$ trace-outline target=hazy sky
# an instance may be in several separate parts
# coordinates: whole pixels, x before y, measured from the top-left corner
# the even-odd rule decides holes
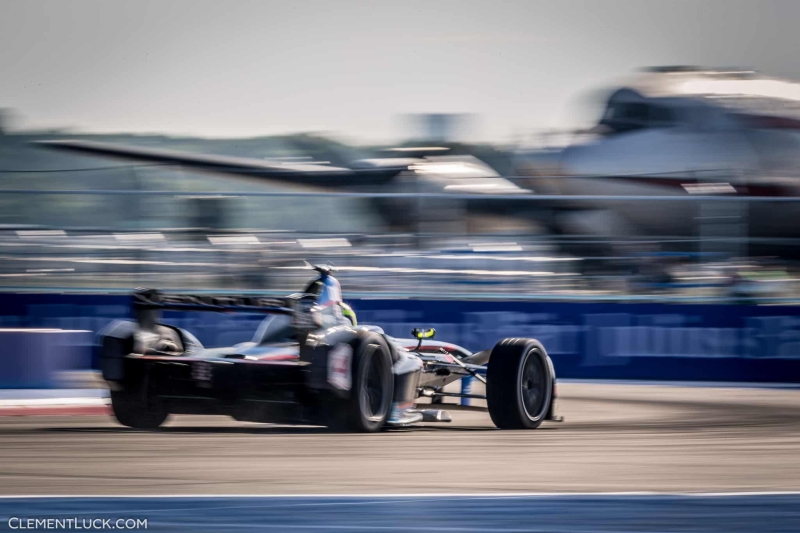
[[[343,132],[358,140],[386,140],[401,133],[396,116],[407,112],[468,112],[480,114],[479,139],[506,140],[513,131],[576,126],[587,119],[586,93],[609,84],[640,66],[674,64],[751,67],[772,74],[800,79],[800,30],[800,1],[662,0],[426,1],[225,1],[0,0],[0,107],[16,108],[25,127],[74,127],[91,132],[155,132],[217,136],[244,136],[304,130]]]

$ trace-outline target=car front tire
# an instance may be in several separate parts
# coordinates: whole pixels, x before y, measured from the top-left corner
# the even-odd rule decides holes
[[[488,362],[486,392],[488,410],[494,424],[500,429],[535,429],[540,425],[550,411],[553,397],[554,379],[550,361],[542,344],[534,339],[505,339],[497,344],[492,351]]]

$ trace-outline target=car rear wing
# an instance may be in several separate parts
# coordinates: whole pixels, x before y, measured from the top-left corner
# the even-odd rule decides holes
[[[165,310],[178,311],[231,312],[289,315],[293,317],[293,327],[302,330],[309,330],[318,328],[318,321],[315,317],[315,295],[299,294],[281,298],[245,295],[219,295],[215,294],[197,295],[163,293],[155,289],[138,289],[133,293],[132,306],[137,321],[142,329],[152,329],[158,321],[160,312]]]

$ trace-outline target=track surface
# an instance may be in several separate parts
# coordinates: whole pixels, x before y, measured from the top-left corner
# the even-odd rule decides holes
[[[0,417],[0,494],[123,494],[387,494],[396,493],[662,491],[672,492],[800,490],[800,390],[782,390],[582,384],[561,384],[559,410],[567,418],[563,424],[550,423],[535,431],[515,432],[494,430],[487,413],[454,411],[452,424],[389,431],[373,435],[332,434],[317,428],[267,426],[242,423],[219,417],[177,417],[159,432],[143,432],[122,428],[106,416],[38,417]]]

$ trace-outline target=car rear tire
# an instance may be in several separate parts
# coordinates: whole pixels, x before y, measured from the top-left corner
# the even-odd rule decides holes
[[[356,432],[377,432],[383,427],[391,412],[394,389],[394,376],[392,372],[392,358],[390,348],[380,335],[373,333],[362,333],[350,342],[353,352],[351,364],[352,379],[349,397],[336,403],[336,413],[332,416],[329,424],[332,428]]]
[[[531,339],[505,339],[497,344],[492,351],[487,365],[486,388],[487,405],[493,423],[500,429],[536,429],[546,417],[551,407],[553,395],[554,381],[550,361],[544,348],[538,341]]]
[[[137,429],[155,429],[162,425],[168,417],[168,413],[164,406],[156,402],[149,402],[141,389],[141,388],[116,391],[111,390],[111,401],[113,414],[120,424]]]

